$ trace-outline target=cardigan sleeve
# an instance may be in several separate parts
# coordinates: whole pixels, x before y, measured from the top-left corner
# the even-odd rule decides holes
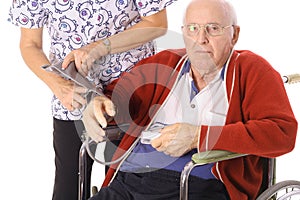
[[[275,157],[287,153],[293,149],[295,144],[297,129],[297,122],[295,118],[286,93],[281,76],[270,65],[266,60],[250,52],[242,52],[235,66],[236,67],[235,80],[232,96],[229,102],[229,109],[227,115],[226,124],[222,127],[202,127],[199,146],[200,151],[206,148],[211,149],[226,150],[239,153],[243,153],[267,157]]]

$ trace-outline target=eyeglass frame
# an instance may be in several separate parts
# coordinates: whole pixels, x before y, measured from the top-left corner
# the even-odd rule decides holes
[[[187,26],[192,25],[197,25],[199,30],[198,31],[195,35],[192,36],[198,36],[198,35],[202,28],[204,28],[206,34],[213,37],[222,35],[224,34],[224,30],[231,27],[232,27],[236,26],[232,24],[233,25],[221,26],[220,24],[216,23],[209,23],[202,25],[195,23],[189,23],[191,24],[182,25],[182,28],[187,28]],[[210,25],[216,25],[220,27],[221,29],[221,30],[220,34],[215,35],[211,35],[207,30],[207,27]]]

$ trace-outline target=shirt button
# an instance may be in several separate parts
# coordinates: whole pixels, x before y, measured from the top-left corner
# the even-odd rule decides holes
[[[195,104],[191,104],[191,108],[195,108],[196,107]]]

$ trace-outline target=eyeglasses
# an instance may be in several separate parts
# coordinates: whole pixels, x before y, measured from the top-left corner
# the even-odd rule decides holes
[[[187,35],[192,36],[197,36],[202,28],[204,28],[205,31],[208,35],[213,36],[218,36],[223,34],[225,29],[226,29],[233,26],[234,25],[230,25],[223,27],[220,25],[215,23],[211,23],[203,25],[201,25],[194,23],[190,23],[192,24],[188,24],[181,27],[186,31]]]

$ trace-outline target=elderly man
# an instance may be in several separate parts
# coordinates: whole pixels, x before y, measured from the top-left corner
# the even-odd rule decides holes
[[[186,49],[164,51],[138,63],[132,71],[123,75],[119,80],[106,87],[105,96],[95,97],[85,111],[83,120],[88,134],[93,140],[99,142],[103,140],[105,133],[101,127],[107,127],[106,115],[113,116],[115,123],[131,123],[114,157],[116,159],[128,152],[118,164],[112,165],[107,175],[102,188],[92,199],[148,199],[178,199],[180,173],[194,152],[214,149],[249,154],[249,156],[202,166],[194,169],[190,178],[189,199],[230,199],[239,200],[254,199],[259,194],[263,176],[262,157],[275,157],[291,151],[294,147],[297,129],[297,124],[287,97],[281,77],[263,58],[249,51],[237,51],[233,49],[238,39],[240,28],[237,24],[235,12],[232,6],[226,0],[193,0],[187,7],[182,28]]]

